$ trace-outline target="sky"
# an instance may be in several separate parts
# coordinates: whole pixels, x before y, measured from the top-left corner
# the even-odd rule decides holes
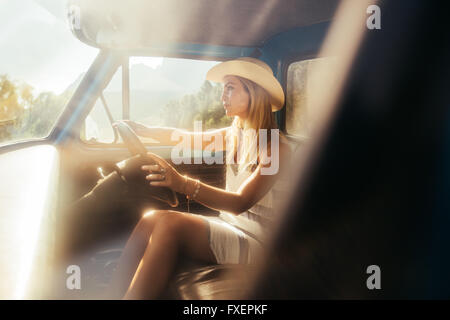
[[[0,75],[7,74],[10,79],[16,81],[23,81],[33,86],[35,95],[43,91],[52,91],[56,93],[60,93],[73,83],[80,75],[88,69],[98,53],[98,49],[86,45],[73,36],[68,26],[66,18],[66,6],[67,0],[0,0]],[[162,58],[148,58],[142,61],[134,60],[138,63],[145,63],[153,68],[161,64]]]

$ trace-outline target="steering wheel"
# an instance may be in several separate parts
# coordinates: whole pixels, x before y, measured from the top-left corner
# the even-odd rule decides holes
[[[174,207],[178,206],[179,202],[176,194],[174,191],[167,187],[150,186],[145,179],[145,174],[141,171],[140,167],[145,164],[156,164],[155,161],[147,156],[147,150],[136,134],[125,121],[119,120],[114,123],[114,125],[117,129],[132,157],[117,163],[115,166],[116,171],[125,182],[132,185],[137,185],[144,186],[152,197],[167,203],[171,206]]]
[[[114,123],[114,127],[117,129],[125,144],[128,149],[133,156],[139,154],[144,155],[148,152],[136,134],[125,121],[119,120]]]

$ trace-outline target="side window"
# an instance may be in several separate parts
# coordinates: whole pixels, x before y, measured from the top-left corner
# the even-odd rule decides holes
[[[313,73],[320,68],[328,72],[332,72],[336,59],[327,57],[301,61],[290,64],[287,74],[287,89],[286,112],[286,133],[304,138],[309,136],[312,124],[311,112],[314,107],[311,95],[312,89],[318,87],[316,83],[313,83],[314,79],[320,79],[320,77],[312,77]],[[329,90],[329,88],[323,88],[323,90]]]

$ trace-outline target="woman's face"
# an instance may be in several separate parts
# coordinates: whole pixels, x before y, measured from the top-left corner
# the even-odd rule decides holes
[[[238,116],[242,119],[246,119],[248,115],[250,98],[241,81],[235,76],[228,75],[224,77],[224,88],[222,96],[222,100],[227,116]]]

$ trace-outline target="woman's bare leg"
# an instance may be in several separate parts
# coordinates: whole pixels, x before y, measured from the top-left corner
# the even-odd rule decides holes
[[[158,221],[154,227],[149,245],[146,247],[145,252],[126,294],[124,299],[151,299],[158,298],[164,290],[176,264],[177,258],[181,252],[185,255],[198,260],[215,263],[215,258],[209,247],[208,234],[207,226],[202,218],[186,214],[171,211],[159,217]]]
[[[118,265],[112,279],[107,298],[112,299],[119,299],[123,297],[130,284],[135,272],[148,244],[154,227],[160,217],[169,211],[164,210],[153,210],[144,214],[144,215],[134,229],[126,244],[118,263]]]

